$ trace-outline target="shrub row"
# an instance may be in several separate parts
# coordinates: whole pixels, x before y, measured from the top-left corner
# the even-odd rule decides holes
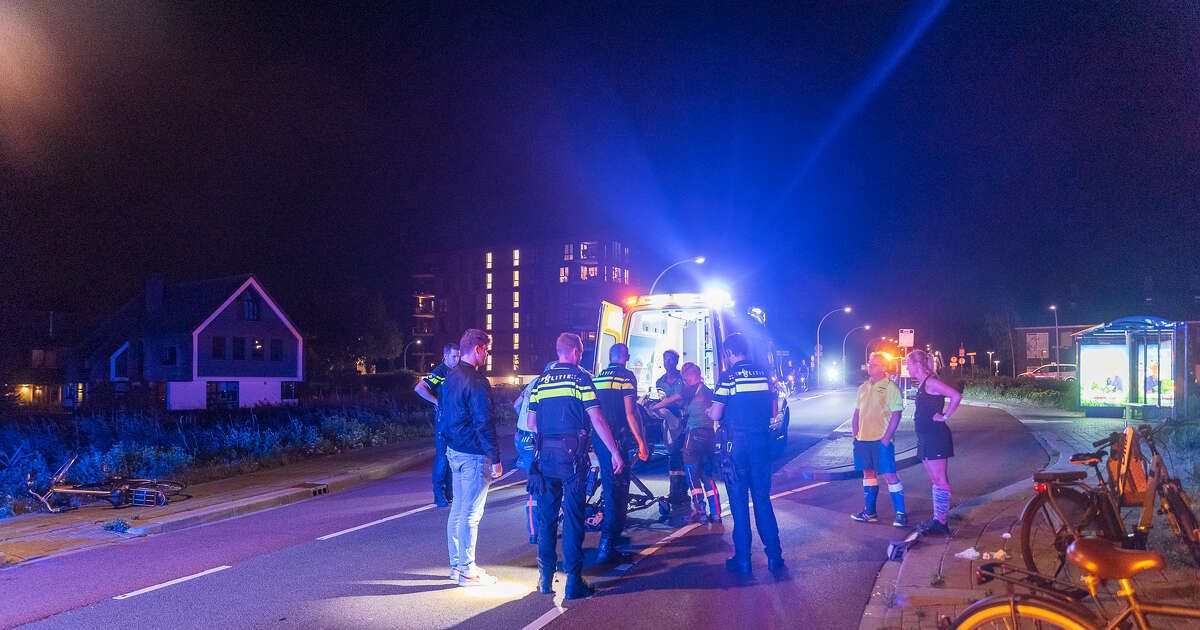
[[[996,402],[1011,402],[1031,404],[1037,406],[1073,410],[1078,409],[1078,384],[1074,381],[1062,381],[1050,379],[1044,379],[1001,377],[988,377],[986,378],[968,378],[964,383],[963,392],[965,397]]]

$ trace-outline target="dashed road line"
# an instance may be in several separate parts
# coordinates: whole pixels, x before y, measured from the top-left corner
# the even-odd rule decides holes
[[[124,594],[115,596],[111,599],[118,600],[123,600],[164,588],[211,574],[231,568],[231,565],[224,565],[210,569],[191,575],[179,578]]]

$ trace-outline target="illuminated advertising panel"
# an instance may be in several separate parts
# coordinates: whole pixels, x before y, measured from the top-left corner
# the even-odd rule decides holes
[[[1174,379],[1173,344],[1147,344],[1143,346],[1138,358],[1138,372],[1142,385],[1139,401],[1146,405],[1168,407],[1174,407]]]
[[[1120,406],[1128,401],[1128,384],[1129,360],[1127,347],[1123,345],[1080,345],[1079,350],[1078,375],[1081,405],[1087,407]]]

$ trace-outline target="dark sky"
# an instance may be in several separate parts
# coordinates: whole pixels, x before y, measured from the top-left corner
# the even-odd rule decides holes
[[[0,301],[17,306],[102,312],[125,299],[146,272],[161,270],[174,280],[253,270],[286,299],[311,300],[336,283],[362,284],[390,294],[402,290],[407,253],[454,242],[480,246],[492,239],[575,236],[599,228],[640,246],[651,267],[691,254],[710,256],[703,272],[730,285],[741,301],[764,304],[781,338],[809,345],[817,317],[841,303],[855,304],[862,316],[832,318],[825,333],[838,340],[851,323],[874,322],[876,330],[915,327],[922,342],[982,344],[984,316],[1009,304],[1025,323],[1052,324],[1046,304],[1064,303],[1063,321],[1089,321],[1148,310],[1170,318],[1200,318],[1191,296],[1200,290],[1200,9],[1193,3],[1140,2],[952,3],[848,2],[704,5],[559,3],[432,4],[3,3],[0,11]],[[1141,305],[1149,277],[1155,304]],[[681,272],[674,282],[683,289],[693,280]]]

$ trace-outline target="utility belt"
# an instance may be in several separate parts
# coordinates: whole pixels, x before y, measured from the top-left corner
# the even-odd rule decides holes
[[[590,433],[585,428],[576,432],[565,434],[538,434],[535,456],[542,475],[564,479],[589,468],[588,452]]]

